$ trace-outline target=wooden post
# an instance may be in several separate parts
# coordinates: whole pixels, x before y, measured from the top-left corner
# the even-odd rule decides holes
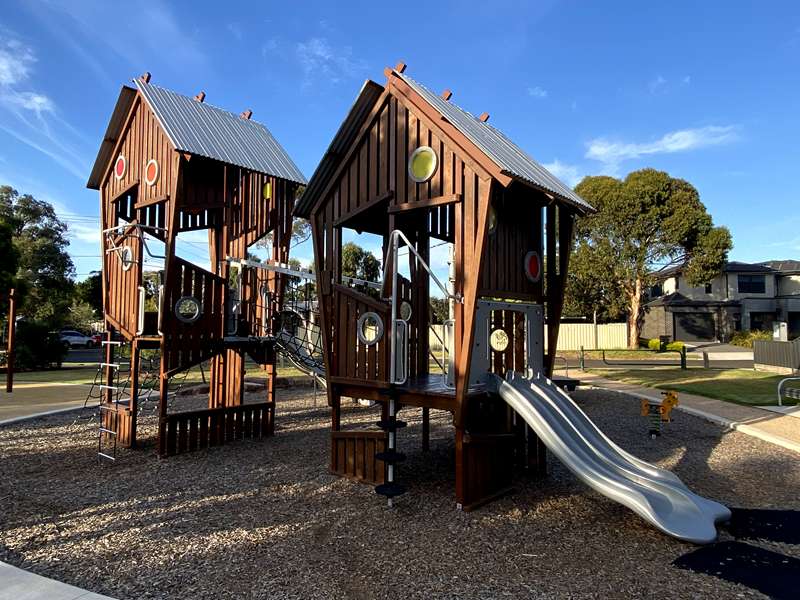
[[[422,408],[422,451],[429,451],[430,447],[430,417],[429,413],[430,409],[427,407]]]
[[[130,369],[130,399],[129,406],[130,412],[129,447],[134,448],[136,443],[139,385],[140,351],[137,340],[133,339],[131,346]]]
[[[7,344],[7,352],[6,356],[7,362],[6,393],[13,393],[13,380],[15,357],[15,337],[16,305],[16,300],[15,289],[12,288],[9,293],[8,329]]]

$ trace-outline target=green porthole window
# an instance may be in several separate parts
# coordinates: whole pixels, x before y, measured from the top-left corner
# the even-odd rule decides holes
[[[410,156],[408,170],[410,178],[415,182],[420,183],[428,181],[436,171],[438,164],[438,156],[430,146],[421,146],[415,150]]]

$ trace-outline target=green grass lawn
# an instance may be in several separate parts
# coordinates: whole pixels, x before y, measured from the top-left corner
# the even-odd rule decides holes
[[[784,376],[760,372],[748,369],[737,369],[721,370],[690,367],[687,371],[672,367],[653,367],[645,369],[592,369],[591,372],[604,377],[643,386],[695,394],[745,405],[775,405],[777,401],[777,384]],[[796,401],[784,399],[783,403],[787,405],[796,404]]]
[[[660,360],[678,362],[680,361],[680,354],[674,351],[666,352],[656,352],[649,350],[605,350],[606,359],[638,361],[655,361]],[[580,351],[559,351],[558,355],[577,362],[580,357]],[[585,359],[602,360],[602,353],[598,351],[584,351]],[[687,353],[687,360],[697,360],[702,359],[702,355],[698,353]]]

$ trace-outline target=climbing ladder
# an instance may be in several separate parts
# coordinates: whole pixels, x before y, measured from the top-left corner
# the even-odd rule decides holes
[[[122,358],[121,353],[123,342],[114,340],[102,340],[102,346],[112,346],[112,351],[105,354],[111,358],[111,362],[99,362],[95,382],[97,382],[99,373],[103,382],[97,385],[100,392],[99,407],[98,448],[98,458],[112,461],[116,460],[118,441],[118,433],[116,427],[113,429],[106,426],[112,421],[117,422],[120,403],[130,402],[130,397],[124,398],[123,396],[129,389],[131,376],[130,367],[130,362],[113,361],[113,346],[118,349],[117,355]],[[122,376],[124,366],[128,368],[123,381]]]

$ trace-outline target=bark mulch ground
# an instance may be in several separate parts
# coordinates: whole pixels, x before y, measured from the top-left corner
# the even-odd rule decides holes
[[[421,453],[420,411],[409,409],[400,414],[411,425],[399,433],[399,446],[409,457],[397,470],[409,490],[390,511],[371,487],[336,478],[328,473],[328,412],[322,397],[315,408],[307,390],[280,390],[276,437],[238,443],[160,461],[153,453],[154,416],[141,418],[144,449],[120,451],[117,463],[100,463],[96,456],[96,421],[83,421],[71,426],[74,415],[60,415],[0,428],[0,561],[116,598],[332,598],[661,597],[763,597],[755,590],[708,575],[679,569],[671,562],[697,548],[664,536],[628,510],[590,491],[553,458],[545,481],[518,476],[514,493],[470,514],[456,511],[454,499],[453,438],[450,414],[432,411],[432,449]],[[800,510],[800,469],[797,454],[678,412],[660,439],[650,440],[637,401],[613,392],[582,390],[573,397],[611,438],[637,456],[671,469],[699,493],[736,507]],[[345,423],[369,423],[378,419],[379,410],[348,404],[344,412]],[[800,558],[797,544],[756,539],[747,543],[794,558]],[[732,535],[722,531],[720,541],[733,541]],[[199,400],[179,399],[187,407]]]

